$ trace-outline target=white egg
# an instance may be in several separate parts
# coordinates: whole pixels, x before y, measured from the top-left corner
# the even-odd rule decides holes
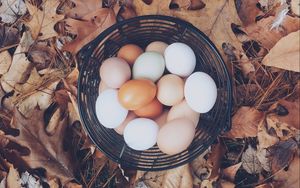
[[[131,148],[135,150],[146,150],[150,148],[156,144],[159,127],[156,122],[150,119],[144,118],[138,118],[129,122],[125,128],[124,133],[124,139],[127,145]]]
[[[213,107],[216,101],[217,97],[217,87],[213,79],[207,74],[203,72],[195,72],[187,78],[184,89],[184,94],[188,105],[195,111],[201,113],[205,113],[211,110]]]
[[[115,128],[119,126],[126,118],[128,113],[128,110],[126,109],[119,103],[118,98],[118,91],[115,89],[108,89],[104,91],[98,96],[98,97],[96,101],[96,115],[99,121],[104,127],[109,128]]]
[[[133,78],[135,79],[139,79],[143,78],[151,80],[154,82],[155,82],[163,75],[165,68],[165,61],[162,55],[156,52],[145,52],[138,57],[133,66]]]
[[[167,47],[164,53],[166,65],[167,70],[172,73],[182,77],[186,77],[190,75],[194,70],[196,65],[196,57],[194,51],[187,45],[183,43],[173,43]]]

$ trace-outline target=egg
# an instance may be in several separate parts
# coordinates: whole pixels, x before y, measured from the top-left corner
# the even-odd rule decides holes
[[[183,100],[183,101],[176,105],[172,106],[169,112],[167,117],[167,121],[170,121],[179,118],[185,118],[190,119],[193,123],[195,127],[196,127],[199,121],[200,115],[200,113],[196,112],[190,108],[186,101],[187,100]]]
[[[164,43],[166,42],[158,41],[153,41],[155,42],[151,42],[146,48],[145,51],[148,52],[157,52],[163,55],[164,55],[164,52],[167,47],[168,47],[168,44]]]
[[[126,118],[118,127],[114,128],[114,129],[118,134],[123,135],[125,127],[126,127],[129,122],[138,117],[132,112],[129,112]]]
[[[112,57],[107,59],[102,63],[102,64],[100,68],[100,76],[102,81],[105,82],[106,85],[111,88],[119,88],[124,83],[131,78],[131,71],[129,66],[126,62],[125,60],[116,57]]]
[[[135,114],[140,117],[150,118],[154,118],[158,116],[162,113],[163,107],[163,105],[155,98],[153,101],[146,105],[141,108],[138,109],[134,111]]]
[[[194,70],[196,65],[196,57],[194,51],[187,45],[183,43],[176,42],[168,46],[165,50],[164,55],[167,69],[170,73],[175,74],[182,77],[186,77],[190,75]]]
[[[164,76],[158,81],[157,86],[158,90],[157,93],[157,97],[159,101],[163,104],[168,106],[172,106],[182,101],[182,100],[184,96],[184,81],[178,76],[173,74],[169,74]]]
[[[150,148],[155,145],[159,128],[158,126],[153,120],[145,118],[138,118],[129,122],[124,131],[124,139],[127,145],[131,148],[135,150],[146,150]]]
[[[140,56],[143,52],[143,50],[138,46],[134,44],[128,44],[123,46],[119,49],[119,50],[117,54],[117,57],[121,58],[128,62],[131,65],[133,65],[138,56]]]
[[[129,110],[135,110],[139,109],[148,104],[155,98],[157,90],[156,86],[152,81],[144,79],[138,79],[136,80],[131,80],[127,82],[119,89],[118,96],[119,100],[123,107],[124,107]]]
[[[165,68],[165,61],[162,55],[156,52],[145,52],[137,58],[133,66],[133,71],[132,69],[134,79],[138,79],[143,78],[151,80],[154,82],[155,82],[163,75]]]
[[[175,119],[168,122],[163,126],[161,128],[159,131],[157,138],[157,144],[160,150],[165,153],[171,155],[173,155],[181,152],[188,148],[188,146],[192,143],[195,133],[195,128],[194,123],[190,120],[186,118],[177,118],[179,119]]]
[[[205,113],[211,110],[213,107],[216,101],[217,97],[217,87],[213,79],[207,74],[203,72],[195,72],[187,78],[184,89],[184,95],[186,99],[188,105],[195,111],[201,113]]]
[[[118,91],[114,89],[108,89],[104,91],[97,97],[95,109],[96,111],[96,115],[99,121],[104,127],[109,128],[115,128],[118,126],[125,120],[128,113],[128,110],[126,109],[119,103],[118,98]]]
[[[161,127],[166,124],[167,120],[167,115],[168,117],[169,110],[164,110],[162,114],[155,118],[154,120],[159,126],[160,127]]]
[[[106,85],[103,81],[100,81],[99,88],[99,94],[108,89],[112,89]]]

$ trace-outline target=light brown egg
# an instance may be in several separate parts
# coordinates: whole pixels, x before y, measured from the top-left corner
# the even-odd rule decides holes
[[[196,127],[199,121],[200,115],[200,113],[193,111],[189,106],[185,100],[183,100],[183,101],[176,105],[172,106],[169,112],[167,117],[167,121],[170,121],[179,118],[186,118],[191,120],[195,126]]]
[[[169,110],[164,110],[161,115],[154,119],[154,120],[159,126],[160,127],[161,127],[166,124],[167,120],[167,115],[168,117]]]
[[[163,104],[168,106],[172,106],[181,102],[184,96],[184,81],[179,76],[172,74],[167,74],[160,79],[157,84],[158,90],[157,97],[159,101]]]
[[[129,112],[126,118],[122,123],[121,125],[116,128],[113,129],[118,133],[118,134],[123,135],[124,130],[127,125],[129,122],[137,117],[133,112]]]
[[[153,101],[146,105],[141,108],[138,109],[134,111],[135,114],[140,117],[149,118],[154,118],[158,116],[162,113],[163,107],[163,105],[155,98]]]
[[[138,79],[136,80],[131,80],[125,83],[119,90],[118,95],[119,101],[122,105],[124,107],[129,110],[136,110],[141,108],[150,103],[155,97],[157,90],[156,86],[152,81],[144,79]]]
[[[158,41],[153,41],[155,42],[151,42],[146,48],[145,51],[147,52],[151,51],[153,52],[157,52],[163,55],[164,55],[164,52],[168,45],[169,44],[164,43],[166,42]]]
[[[195,128],[194,123],[190,120],[186,118],[178,118],[166,123],[159,131],[157,139],[157,144],[160,150],[165,153],[171,155],[173,155],[181,152],[188,148],[188,147],[192,142],[195,135]]]
[[[121,58],[127,61],[129,63],[127,64],[133,65],[138,56],[142,54],[143,52],[143,50],[138,46],[134,44],[127,44],[120,48],[120,49],[117,54],[117,57]]]

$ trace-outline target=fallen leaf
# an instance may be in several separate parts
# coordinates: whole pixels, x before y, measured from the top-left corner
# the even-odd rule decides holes
[[[209,177],[209,180],[217,179],[219,176],[220,171],[221,163],[223,157],[226,152],[224,145],[220,142],[217,144],[215,144],[211,146],[211,153],[209,154],[208,155],[207,163],[212,167],[211,173]]]
[[[280,188],[299,188],[300,186],[300,178],[299,180],[300,172],[300,159],[299,157],[295,157],[289,166],[287,170],[285,170],[283,169],[278,172],[274,174],[274,180],[277,181],[281,182]]]
[[[102,8],[102,0],[72,0],[71,2],[75,3],[74,4],[70,9],[67,9],[65,15],[71,18],[77,19],[81,19],[82,18],[88,14]]]
[[[261,120],[264,117],[263,112],[261,112],[255,109],[256,108],[247,107],[243,106],[245,107],[240,107],[233,117],[232,120],[232,126],[231,130],[227,133],[226,132],[225,137],[234,138],[256,137],[258,132],[258,125]]]
[[[22,173],[21,176],[21,185],[25,185],[29,187],[36,188],[43,188],[42,186],[39,178],[35,177],[26,171],[27,172]]]
[[[278,118],[278,116],[272,115],[268,115],[266,119],[267,123],[268,131],[273,131],[280,140],[287,140],[291,138],[300,133],[300,130],[294,128],[285,123],[281,122]]]
[[[44,40],[53,37],[57,36],[57,32],[54,29],[54,25],[58,22],[64,19],[64,15],[58,15],[56,12],[58,6],[59,6],[60,2],[57,0],[47,0],[42,3],[41,7],[38,7],[35,5],[30,4],[28,1],[25,1],[27,7],[29,12],[32,17],[30,21],[27,22],[28,28],[29,26],[31,31],[32,37],[33,39],[37,39]],[[42,10],[38,9],[40,8],[44,9]]]
[[[11,65],[9,69],[1,78],[1,83],[2,87],[5,92],[9,92],[13,90],[15,85],[18,83],[24,83],[28,76],[31,70],[32,66],[30,62],[27,58],[26,53],[33,42],[29,32],[25,32],[22,37],[19,45],[14,53]]]
[[[220,184],[220,188],[235,188],[236,187],[234,183],[228,181],[222,180],[221,180],[219,184]]]
[[[300,16],[300,0],[291,0],[291,8],[292,12],[298,16]]]
[[[274,188],[274,186],[270,183],[266,183],[262,184],[254,187],[257,188]]]
[[[55,134],[49,137],[45,131],[45,126],[43,120],[44,112],[36,108],[30,113],[35,115],[30,118],[26,118],[16,109],[14,109],[14,114],[12,124],[13,128],[19,129],[19,135],[15,137],[7,135],[6,137],[10,140],[23,146],[23,147],[27,147],[31,152],[27,155],[21,155],[20,157],[32,168],[44,168],[47,173],[47,177],[51,178],[56,177],[60,178],[63,185],[73,179],[73,172],[75,165],[72,161],[70,154],[64,150],[63,143],[64,136],[67,125],[66,117],[60,121]]]
[[[21,182],[20,178],[19,173],[12,165],[9,169],[8,175],[6,180],[6,184],[7,188],[21,188]]]
[[[173,10],[169,8],[171,0],[153,0],[151,4],[147,4],[140,0],[141,1],[132,1],[138,16],[139,15],[144,15],[159,14],[172,16],[180,18],[188,21],[202,31],[212,40],[221,53],[222,51],[222,45],[224,42],[232,44],[237,50],[242,50],[240,41],[236,37],[231,28],[231,24],[234,23],[241,26],[241,22],[237,14],[235,6],[234,0],[221,0],[217,1],[203,0],[205,7],[201,9],[196,11],[188,10]]]
[[[241,158],[242,163],[242,167],[250,174],[256,174],[260,173],[262,169],[260,161],[258,159],[256,150],[250,146],[249,146],[247,150],[242,154],[242,160]]]
[[[256,21],[256,17],[262,12],[261,10],[257,8],[257,2],[258,4],[259,0],[254,0],[242,1],[242,0],[238,2],[240,2],[240,4],[237,8],[238,14],[244,26],[251,25],[249,24],[254,24]]]
[[[268,158],[270,154],[269,150],[265,149],[258,149],[256,154],[259,161],[263,169],[268,172],[271,172],[271,163],[269,158]]]
[[[293,32],[279,40],[276,44],[264,58],[262,62],[264,65],[292,71],[299,72],[300,72],[300,66],[299,62],[300,56],[299,52],[300,48],[300,31],[296,31],[298,32]]]
[[[212,172],[212,170],[213,166],[207,162],[207,159],[203,158],[207,155],[212,151],[209,149],[207,150],[191,162],[191,167],[193,174],[194,178],[194,184],[201,184],[202,181],[209,178],[211,176]]]
[[[281,25],[279,30],[271,30],[271,26],[275,18],[274,16],[269,16],[269,17],[261,19],[255,24],[248,25],[248,26],[244,28],[248,36],[254,40],[255,40],[259,41],[264,48],[268,49],[272,49],[275,44],[283,37],[289,34],[289,33],[297,31],[300,27],[300,25],[299,18],[292,17],[290,16],[286,16],[282,24]]]
[[[68,32],[76,35],[76,38],[70,42],[64,45],[63,49],[72,53],[75,54],[85,45],[87,44],[107,28],[112,25],[116,22],[116,18],[115,14],[113,10],[109,8],[102,8],[88,14],[83,17],[82,20],[78,20],[70,18],[64,19],[65,23],[66,31]]]
[[[65,188],[83,188],[81,187],[83,186],[76,183],[71,182],[67,183],[64,187]]]
[[[12,62],[12,58],[8,51],[3,51],[1,52],[0,53],[0,76],[4,74],[8,71],[10,67]]]
[[[269,148],[270,153],[269,157],[271,161],[272,171],[274,173],[275,173],[280,170],[283,169],[288,166],[293,159],[298,147],[297,142],[292,139],[288,139],[290,140],[282,141],[281,141],[274,145]]]
[[[242,162],[241,161],[240,163],[233,165],[222,170],[222,173],[224,177],[229,179],[229,180],[233,182],[235,178],[235,176],[237,172],[240,168],[242,166]]]
[[[18,18],[20,16],[26,13],[27,10],[25,5],[24,1],[20,0],[1,0],[0,3],[0,20],[5,23],[14,23]]]
[[[7,47],[10,48],[10,46],[13,46],[18,44],[20,39],[19,32],[20,31],[16,28],[11,26],[10,27],[3,24],[0,24],[0,49],[3,48]]]
[[[267,125],[265,119],[262,119],[258,126],[258,132],[257,136],[259,144],[258,143],[258,148],[261,149],[269,148],[271,146],[275,144],[279,141],[279,139],[278,137],[274,135],[270,135],[268,131]]]
[[[33,45],[28,52],[28,57],[33,64],[34,62],[35,67],[38,71],[44,69],[48,68],[51,64],[53,65],[55,60],[55,56],[56,54],[55,50],[45,43],[38,43],[34,45]]]

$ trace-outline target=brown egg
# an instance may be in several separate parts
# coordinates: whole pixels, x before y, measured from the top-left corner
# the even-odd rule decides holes
[[[136,80],[131,80],[122,85],[118,92],[118,95],[119,101],[122,105],[124,107],[129,110],[135,110],[139,109],[148,104],[155,98],[157,89],[155,84],[152,81],[144,79],[138,79]]]
[[[154,120],[159,126],[160,127],[161,127],[166,124],[167,120],[167,115],[168,117],[169,110],[165,110],[162,114],[154,119]]]
[[[124,130],[127,125],[129,122],[137,117],[133,112],[129,112],[126,118],[122,123],[121,125],[116,128],[113,129],[118,133],[118,134],[123,135]]]
[[[146,105],[141,108],[138,109],[134,111],[135,114],[140,117],[149,118],[154,118],[158,116],[162,113],[163,107],[163,105],[155,98],[153,101]]]
[[[155,42],[151,42],[146,48],[145,51],[148,52],[148,51],[157,52],[163,55],[164,55],[164,52],[165,50],[168,46],[169,45],[161,41],[153,41]]]
[[[131,65],[133,65],[138,56],[142,54],[143,52],[143,50],[138,46],[134,44],[127,44],[120,48],[120,50],[118,52],[117,57],[121,58],[125,60]]]
[[[188,148],[188,146],[192,143],[195,133],[195,128],[194,123],[190,120],[186,118],[178,118],[166,123],[159,131],[157,139],[157,144],[160,150],[165,153],[171,155],[173,155],[181,152]]]

